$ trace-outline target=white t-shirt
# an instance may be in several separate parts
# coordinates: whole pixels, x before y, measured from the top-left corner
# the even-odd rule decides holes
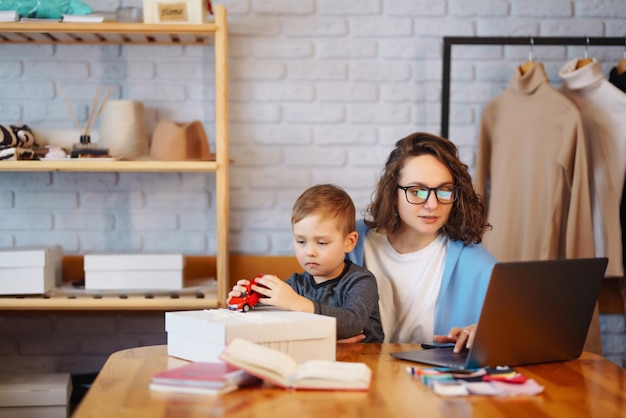
[[[448,246],[448,238],[442,233],[425,248],[416,252],[401,255],[391,246],[386,235],[369,230],[365,238],[364,247],[364,266],[375,275],[378,284],[380,313],[385,337],[384,342],[401,343],[416,343],[432,341],[434,332],[435,309],[441,286],[445,259]]]

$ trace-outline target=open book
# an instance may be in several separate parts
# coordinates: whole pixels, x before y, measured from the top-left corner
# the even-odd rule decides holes
[[[363,363],[322,360],[309,360],[299,365],[291,356],[274,349],[242,339],[236,338],[230,342],[219,357],[224,362],[240,368],[251,374],[282,388],[317,390],[342,390],[365,391],[369,389],[371,380],[371,371],[367,365]]]

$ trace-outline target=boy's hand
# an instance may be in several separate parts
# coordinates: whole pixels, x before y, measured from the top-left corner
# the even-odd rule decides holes
[[[237,281],[236,285],[234,285],[232,289],[228,294],[227,300],[226,303],[228,304],[230,301],[232,297],[239,297],[245,291],[246,291],[245,285],[249,284],[249,280],[245,279],[241,279]]]
[[[265,296],[259,299],[259,302],[267,305],[274,306],[281,309],[293,311],[297,311],[313,313],[314,309],[313,304],[310,300],[299,295],[283,280],[273,275],[264,275],[255,281],[260,285],[253,285],[251,289]]]

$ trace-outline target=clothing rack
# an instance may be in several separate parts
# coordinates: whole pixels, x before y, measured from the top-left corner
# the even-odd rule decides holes
[[[444,37],[443,56],[442,98],[441,117],[441,136],[447,138],[449,133],[450,88],[451,58],[452,47],[455,45],[525,45],[531,47],[542,45],[561,46],[623,46],[626,48],[626,37]]]

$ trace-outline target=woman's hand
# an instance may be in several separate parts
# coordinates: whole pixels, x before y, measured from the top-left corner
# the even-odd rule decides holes
[[[454,346],[453,352],[458,353],[464,348],[470,349],[474,339],[476,327],[476,324],[473,324],[465,327],[453,327],[450,331],[447,336],[435,335],[433,339],[435,342],[446,343],[455,343],[455,348]]]
[[[253,290],[264,296],[259,299],[259,302],[268,305],[274,306],[281,309],[295,311],[314,313],[314,304],[308,299],[299,295],[284,281],[276,276],[270,275],[264,275],[256,279],[257,285],[252,286]]]

